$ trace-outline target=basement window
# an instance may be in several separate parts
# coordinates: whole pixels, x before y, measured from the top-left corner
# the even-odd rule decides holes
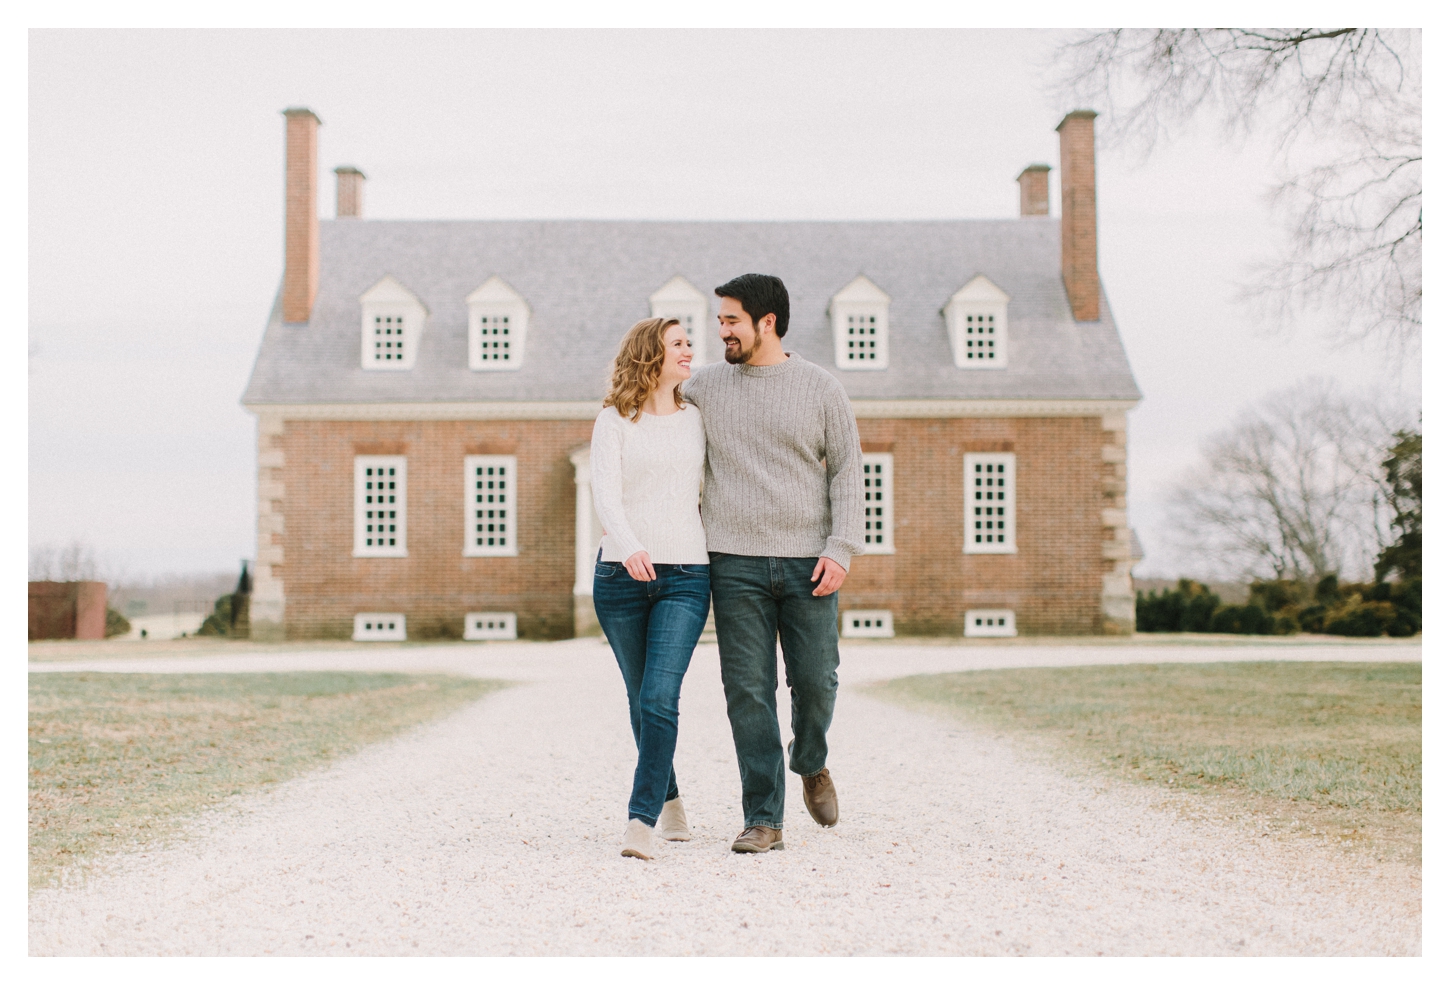
[[[517,639],[516,614],[511,612],[476,612],[465,615],[464,640],[513,640]]]
[[[518,555],[516,504],[516,490],[517,460],[515,456],[491,455],[478,455],[465,457],[465,556],[514,556]]]
[[[1015,637],[1017,633],[1015,623],[1015,612],[1007,609],[976,609],[965,611],[965,637]]]
[[[1016,553],[1015,534],[1015,455],[1010,453],[984,454],[973,453],[965,455],[965,516],[966,522],[965,553]]]
[[[863,457],[866,505],[865,554],[894,554],[893,477],[893,456],[888,453],[865,453]]]
[[[352,639],[356,641],[407,641],[405,616],[400,613],[357,613],[354,618],[354,627]]]
[[[894,636],[892,612],[888,610],[846,610],[842,615],[841,636],[849,638],[889,638]]]
[[[407,480],[407,461],[405,456],[355,456],[354,557],[407,557],[406,522]]]

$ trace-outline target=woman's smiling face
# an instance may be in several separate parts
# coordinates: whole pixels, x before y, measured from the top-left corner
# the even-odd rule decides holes
[[[692,348],[683,326],[676,324],[669,327],[664,334],[665,358],[661,369],[660,386],[670,389],[688,379],[691,373]]]

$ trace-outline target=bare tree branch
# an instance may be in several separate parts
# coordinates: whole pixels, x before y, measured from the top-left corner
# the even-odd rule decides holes
[[[1341,28],[1223,29],[1123,29],[1085,33],[1063,45],[1058,53],[1063,68],[1055,88],[1076,105],[1106,105],[1103,140],[1138,147],[1144,155],[1200,114],[1216,114],[1228,134],[1273,133],[1286,176],[1270,198],[1290,234],[1283,256],[1260,269],[1242,292],[1267,315],[1282,322],[1305,310],[1333,312],[1340,340],[1381,337],[1404,346],[1418,342],[1421,329],[1421,31]]]

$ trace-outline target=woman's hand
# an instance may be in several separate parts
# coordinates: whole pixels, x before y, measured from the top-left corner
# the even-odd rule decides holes
[[[642,550],[632,555],[623,562],[627,571],[634,580],[641,581],[651,581],[656,580],[656,573],[647,552]]]

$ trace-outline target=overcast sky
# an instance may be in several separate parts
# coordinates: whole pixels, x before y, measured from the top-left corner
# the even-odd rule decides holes
[[[1053,164],[1052,214],[1058,214],[1056,125],[1067,108],[1047,93],[1054,33],[982,30],[886,32],[32,32],[29,53],[29,440],[30,544],[87,541],[112,568],[134,575],[231,569],[255,552],[255,420],[238,405],[282,271],[283,107],[305,104],[320,115],[321,215],[332,215],[332,167],[352,163],[367,172],[366,215],[378,218],[885,219],[998,218],[1017,215],[1016,174],[1031,161]],[[1206,438],[1252,401],[1309,375],[1327,376],[1401,406],[1418,406],[1420,363],[1364,345],[1331,349],[1313,324],[1272,335],[1235,301],[1238,285],[1281,235],[1266,202],[1276,174],[1266,141],[1228,144],[1207,124],[1142,160],[1127,151],[1098,148],[1099,268],[1145,400],[1130,416],[1130,516],[1149,553],[1138,573],[1191,573],[1193,560],[1173,556],[1163,525],[1163,496]]]

